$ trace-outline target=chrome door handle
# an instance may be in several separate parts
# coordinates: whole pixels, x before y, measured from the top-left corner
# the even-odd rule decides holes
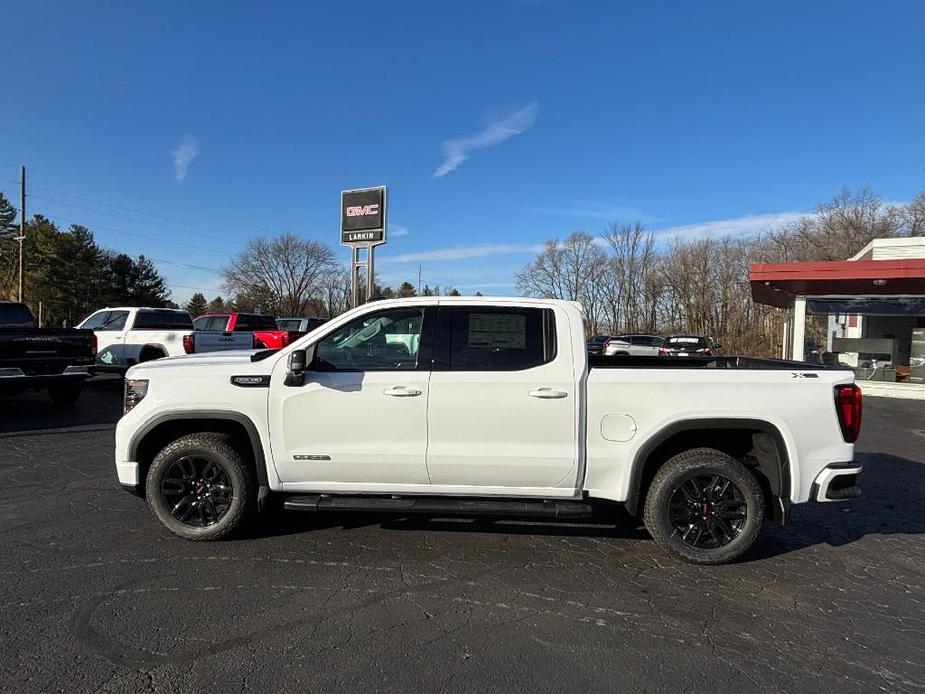
[[[421,395],[422,391],[417,389],[406,387],[408,386],[395,386],[384,390],[382,394],[395,397],[413,397]]]
[[[528,391],[529,396],[542,399],[559,399],[567,397],[568,393],[564,391],[545,387],[544,387]]]

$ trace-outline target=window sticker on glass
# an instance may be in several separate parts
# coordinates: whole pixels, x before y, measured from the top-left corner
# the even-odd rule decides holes
[[[468,347],[473,347],[513,349],[526,349],[526,315],[519,313],[512,313],[508,314],[492,313],[483,314],[473,313],[469,315]]]

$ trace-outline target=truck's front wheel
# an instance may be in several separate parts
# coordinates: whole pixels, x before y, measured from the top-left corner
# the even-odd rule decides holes
[[[250,471],[240,455],[231,445],[227,437],[212,433],[197,433],[184,436],[172,442],[158,453],[149,470],[146,482],[146,497],[151,511],[170,531],[184,539],[202,541],[222,539],[232,534],[246,521],[255,499],[255,492]]]
[[[675,557],[697,564],[721,564],[737,558],[752,545],[760,530],[764,514],[764,497],[757,479],[742,463],[715,449],[697,448],[676,455],[661,467],[649,487],[645,502],[644,521],[647,529],[658,544]]]

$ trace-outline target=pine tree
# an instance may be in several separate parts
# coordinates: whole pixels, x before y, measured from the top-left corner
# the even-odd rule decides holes
[[[207,312],[208,306],[207,302],[203,294],[199,292],[195,292],[191,297],[189,301],[184,308],[189,312],[192,317],[197,317]]]

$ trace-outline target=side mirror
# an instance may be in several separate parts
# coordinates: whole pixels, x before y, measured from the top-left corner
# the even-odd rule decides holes
[[[285,385],[290,386],[300,386],[304,384],[304,377],[314,357],[314,345],[310,345],[309,347],[291,352],[288,359],[288,370],[285,381]]]

